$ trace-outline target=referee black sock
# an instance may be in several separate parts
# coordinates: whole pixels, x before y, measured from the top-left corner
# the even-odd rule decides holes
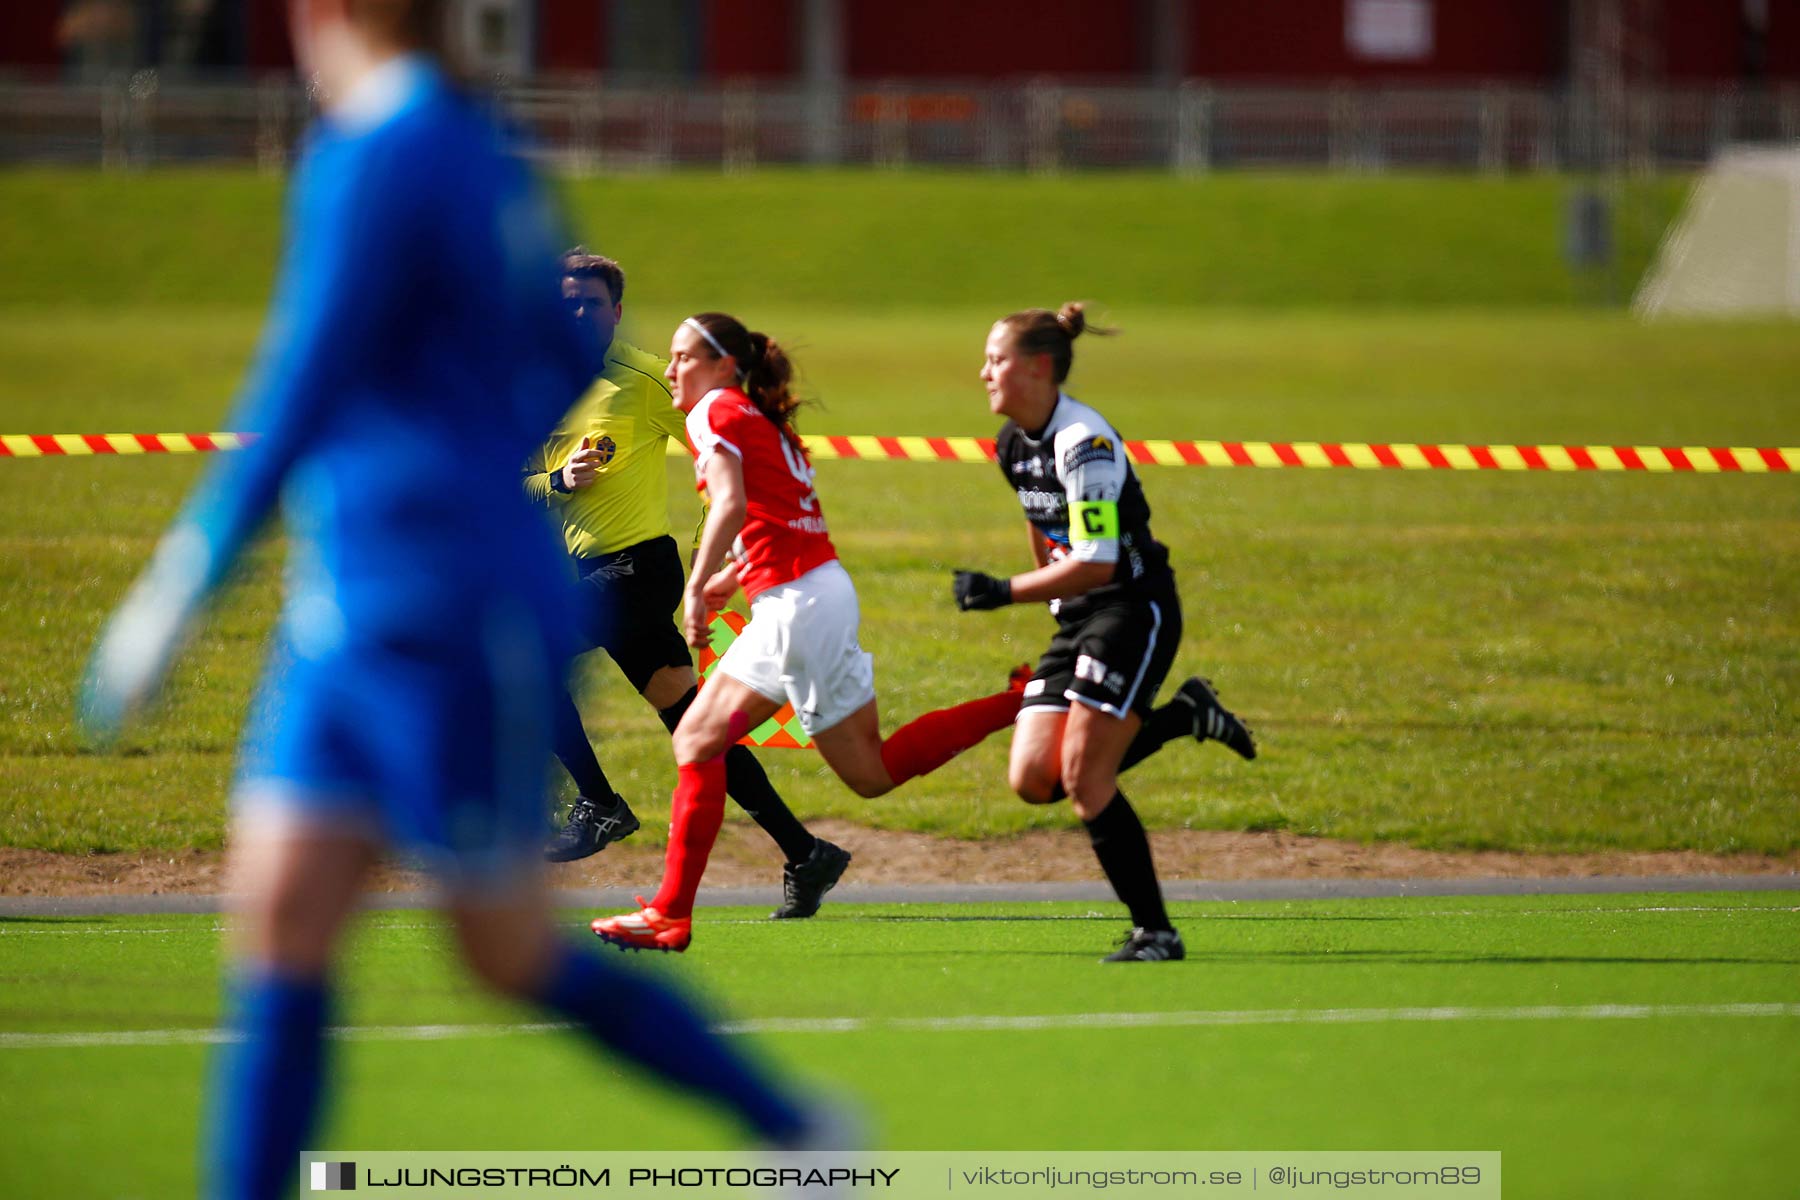
[[[804,827],[775,790],[764,769],[749,748],[740,744],[732,746],[725,755],[726,793],[774,840],[789,863],[799,863],[809,859],[817,839]],[[697,687],[690,689],[672,705],[658,712],[662,721],[672,733],[697,695]]]
[[[1148,930],[1171,930],[1154,867],[1146,833],[1136,813],[1122,792],[1115,792],[1107,807],[1093,820],[1084,822],[1096,855],[1115,893],[1128,909],[1134,926]]]
[[[617,805],[618,797],[599,763],[571,696],[565,689],[554,703],[553,722],[553,752],[573,779],[580,794],[591,801],[602,811],[609,811]]]
[[[697,695],[699,686],[690,687],[676,702],[658,711],[659,718],[672,735]]]
[[[1116,772],[1123,773],[1157,752],[1169,741],[1193,734],[1193,709],[1178,702],[1172,702],[1152,711],[1144,720],[1138,732],[1125,751]],[[1052,788],[1051,799],[1057,801],[1064,799],[1067,793],[1060,782]]]

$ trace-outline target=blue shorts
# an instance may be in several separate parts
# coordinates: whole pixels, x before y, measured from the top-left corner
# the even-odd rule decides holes
[[[464,626],[464,637],[399,635],[370,639],[350,638],[323,654],[303,655],[290,637],[278,640],[244,736],[237,794],[244,805],[276,807],[308,822],[366,832],[439,876],[477,879],[508,875],[536,859],[543,834],[552,688],[560,684],[561,662],[539,615],[516,603],[491,603]]]

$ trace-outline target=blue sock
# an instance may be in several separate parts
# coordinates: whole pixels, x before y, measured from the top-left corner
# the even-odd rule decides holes
[[[594,955],[562,944],[551,979],[536,998],[542,1004],[573,1019],[606,1046],[665,1080],[728,1105],[764,1138],[776,1142],[789,1141],[805,1122],[796,1105],[757,1067],[707,1028],[697,1011],[675,991],[636,972],[607,965]]]
[[[230,987],[228,1032],[239,1039],[220,1048],[215,1059],[209,1106],[205,1170],[207,1196],[223,1200],[281,1197],[291,1194],[298,1157],[311,1135],[319,1105],[323,1067],[323,1033],[328,1005],[328,988],[322,980],[290,980],[263,970],[242,974]]]

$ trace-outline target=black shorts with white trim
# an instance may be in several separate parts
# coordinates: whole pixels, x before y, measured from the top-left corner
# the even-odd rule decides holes
[[[1178,650],[1183,628],[1179,600],[1170,592],[1155,599],[1121,599],[1085,610],[1077,620],[1062,622],[1026,687],[1021,712],[1039,709],[1066,710],[1077,702],[1119,718],[1133,711],[1147,716]]]

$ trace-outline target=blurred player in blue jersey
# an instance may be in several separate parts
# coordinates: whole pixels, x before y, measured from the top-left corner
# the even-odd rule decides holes
[[[430,54],[442,23],[441,0],[294,0],[291,23],[298,60],[316,76],[325,112],[311,132],[292,187],[286,257],[265,341],[233,426],[261,434],[251,447],[216,466],[192,497],[101,639],[83,692],[84,718],[102,736],[116,731],[157,689],[186,631],[280,497],[290,539],[288,605],[243,751],[230,846],[239,911],[228,1020],[235,1036],[220,1053],[212,1089],[205,1190],[216,1197],[285,1195],[319,1107],[334,950],[367,869],[387,845],[425,864],[438,878],[466,962],[492,988],[546,1006],[656,1076],[725,1105],[769,1143],[806,1145],[819,1128],[794,1098],[720,1041],[676,994],[582,952],[555,934],[537,861],[552,701],[564,666],[569,587],[553,533],[518,489],[518,466],[601,369],[605,349],[592,326],[562,316],[557,231],[538,188],[484,111],[451,86]]]

